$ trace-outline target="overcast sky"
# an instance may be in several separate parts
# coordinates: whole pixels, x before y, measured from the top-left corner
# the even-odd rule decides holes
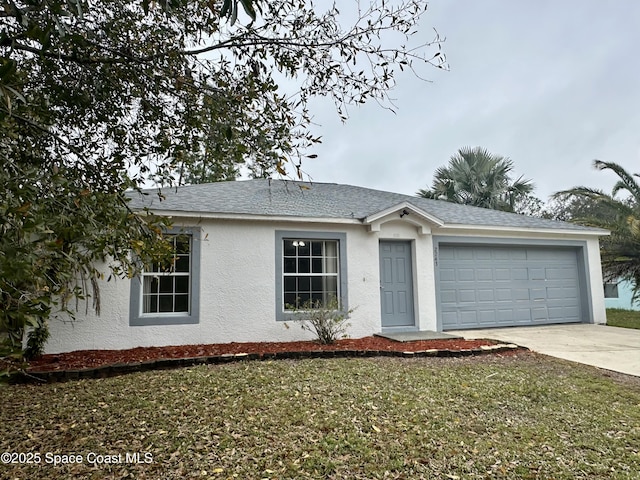
[[[496,154],[509,157],[515,162],[515,172],[533,180],[536,186],[535,194],[544,200],[553,192],[581,184],[610,190],[616,178],[612,172],[596,172],[592,167],[592,159],[617,162],[632,173],[640,173],[640,0],[603,0],[433,0],[421,22],[419,35],[424,42],[432,39],[434,26],[446,40],[443,46],[451,71],[424,70],[432,83],[422,82],[408,74],[398,75],[398,84],[392,95],[398,108],[396,115],[373,104],[351,110],[348,122],[342,125],[331,102],[320,100],[311,105],[315,122],[320,124],[313,132],[323,135],[323,144],[314,150],[320,157],[306,162],[304,168],[313,181],[343,183],[408,194],[430,185],[436,168],[445,164],[458,149],[465,146],[481,146]]]

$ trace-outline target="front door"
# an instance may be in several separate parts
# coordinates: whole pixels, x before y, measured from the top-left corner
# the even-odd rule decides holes
[[[383,327],[407,327],[415,325],[413,309],[413,298],[411,248],[411,242],[391,241],[380,241],[380,291],[382,318],[381,323]]]

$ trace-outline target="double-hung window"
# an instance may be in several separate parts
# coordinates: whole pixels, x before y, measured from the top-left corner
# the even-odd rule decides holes
[[[130,325],[135,326],[199,323],[199,275],[200,241],[194,233],[199,229],[182,229],[178,231],[172,231],[168,235],[172,248],[169,258],[165,261],[146,265],[139,277],[132,279],[130,306]]]
[[[190,308],[190,282],[191,260],[191,235],[173,235],[169,238],[172,245],[172,255],[167,263],[152,263],[142,274],[143,281],[142,302],[142,314],[173,313],[188,313]]]
[[[288,238],[283,240],[284,255],[283,259],[284,309],[289,310],[319,306],[326,306],[330,301],[339,299],[338,272],[338,240],[322,240],[292,239]]]
[[[346,276],[346,237],[345,233],[276,231],[276,319],[281,320],[291,319],[296,310],[325,306],[337,301],[340,310],[346,310],[347,289]]]

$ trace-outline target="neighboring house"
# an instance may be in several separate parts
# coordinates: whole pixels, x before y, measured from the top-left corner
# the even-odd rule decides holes
[[[262,179],[166,188],[159,197],[155,189],[132,197],[132,209],[150,208],[154,213],[173,217],[176,268],[170,274],[149,270],[136,279],[105,282],[101,284],[102,312],[98,317],[81,309],[75,322],[51,321],[51,337],[45,350],[50,353],[82,349],[118,349],[147,346],[258,341],[286,341],[312,338],[309,334],[291,323],[295,303],[338,297],[344,309],[353,309],[348,334],[354,338],[395,330],[447,330],[577,322],[606,323],[598,237],[607,231],[572,224],[347,185]]]
[[[633,285],[631,282],[624,280],[620,280],[615,282],[608,282],[604,284],[605,308],[615,308],[633,310],[640,310],[640,305],[632,303],[633,291]]]

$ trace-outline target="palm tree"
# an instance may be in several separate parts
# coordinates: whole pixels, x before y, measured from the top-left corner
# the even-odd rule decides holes
[[[594,205],[589,216],[572,220],[578,223],[607,229],[611,232],[610,236],[601,238],[601,256],[604,273],[607,280],[623,279],[632,283],[634,290],[634,302],[640,302],[640,185],[635,177],[640,178],[640,174],[630,174],[622,167],[616,163],[594,160],[594,166],[599,170],[612,170],[619,178],[609,195],[603,191],[582,186],[555,193],[554,197],[561,199],[581,199]],[[614,198],[620,192],[626,192],[628,196],[622,199]]]
[[[448,165],[439,168],[435,171],[433,184],[431,189],[422,189],[417,192],[417,196],[500,210],[513,211],[517,200],[533,191],[534,186],[530,180],[524,180],[522,176],[512,182],[510,176],[514,163],[508,158],[492,154],[488,151],[480,147],[471,148],[466,147],[460,149],[451,158]]]

